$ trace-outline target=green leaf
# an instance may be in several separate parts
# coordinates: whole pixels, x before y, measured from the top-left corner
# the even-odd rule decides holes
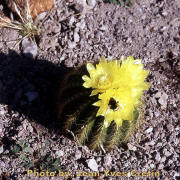
[[[50,162],[52,158],[51,157],[47,157],[46,160],[48,162]]]
[[[33,167],[33,163],[30,159],[29,165],[28,163],[28,168],[29,168]]]
[[[60,165],[61,160],[59,159],[61,158],[57,158],[54,163],[54,165]]]
[[[123,6],[125,6],[125,2],[121,1],[120,0],[120,5]]]
[[[23,160],[27,157],[23,154],[22,153],[19,157]]]
[[[50,144],[49,140],[47,139],[45,139],[45,144],[48,144],[46,145]]]
[[[24,150],[25,153],[29,153],[29,147],[25,147]]]
[[[19,153],[21,150],[21,148],[17,145],[15,145],[12,151],[15,153]]]
[[[109,0],[110,3],[117,4],[119,2],[116,0]]]
[[[44,146],[41,148],[44,152],[46,150],[46,146]]]
[[[22,158],[23,161],[29,162],[30,160],[28,157],[24,156]]]

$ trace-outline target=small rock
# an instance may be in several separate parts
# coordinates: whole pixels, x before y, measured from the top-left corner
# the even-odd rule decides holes
[[[33,132],[33,127],[30,125],[28,125],[27,130],[29,130],[32,134]]]
[[[165,93],[164,92],[158,101],[162,106],[163,110],[164,109],[167,107],[167,103],[168,95]]]
[[[112,162],[112,157],[110,155],[106,155],[104,158],[104,163],[108,166],[110,166]]]
[[[6,166],[6,164],[2,161],[0,161],[0,166],[1,168],[5,168]]]
[[[81,151],[77,150],[75,154],[75,160],[76,160],[80,159],[82,154]]]
[[[158,169],[162,170],[164,168],[164,164],[159,164]]]
[[[166,149],[165,148],[163,152],[166,157],[170,156],[171,154],[171,152],[170,152]]]
[[[18,133],[18,137],[22,137],[25,136],[25,130],[23,129],[24,130],[20,130]]]
[[[69,21],[69,25],[72,26],[75,21],[75,20],[74,16],[72,16]]]
[[[62,150],[58,150],[58,152],[57,150],[55,154],[59,157],[60,157],[64,156],[64,152]]]
[[[161,159],[161,158],[159,153],[157,153],[155,157],[155,158],[159,163]]]
[[[78,33],[76,32],[74,32],[74,42],[79,42],[80,38]]]
[[[162,145],[162,143],[160,142],[159,143],[158,142],[156,146],[158,147],[161,147]]]
[[[166,161],[166,157],[164,155],[161,159],[161,163],[164,163]]]
[[[75,48],[76,46],[76,42],[73,42],[69,41],[68,43],[68,47],[71,49]]]
[[[104,172],[104,168],[102,167],[100,167],[99,170],[99,172]]]
[[[154,141],[150,141],[149,144],[149,145],[154,146],[155,144],[155,142]]]
[[[98,162],[100,162],[102,160],[101,157],[97,157],[96,160]]]
[[[96,4],[96,0],[87,0],[87,4],[90,6],[94,7]]]
[[[28,99],[29,102],[31,102],[38,98],[38,93],[34,91],[30,91],[25,94],[25,95]]]
[[[95,160],[96,159],[90,159],[88,162],[88,167],[93,171],[98,171],[98,166]]]
[[[156,166],[154,164],[150,164],[150,168],[152,169]]]
[[[3,145],[1,145],[0,148],[0,154],[2,154],[4,150]]]
[[[172,132],[174,129],[173,125],[172,124],[168,124],[167,127],[168,130]]]
[[[82,29],[84,29],[86,25],[84,20],[83,19],[78,23],[77,22],[76,27]]]
[[[5,115],[6,111],[4,109],[0,109],[0,115]]]
[[[107,31],[108,29],[108,27],[104,25],[102,26],[101,26],[98,28],[102,31]]]
[[[129,143],[127,145],[129,150],[136,151],[138,149],[136,147]]]
[[[145,132],[147,134],[153,131],[153,127],[149,127]]]
[[[36,43],[35,43],[32,41],[26,38],[26,40],[25,38],[22,42],[22,51],[25,56],[29,58],[35,58],[37,55],[38,48],[37,47]]]

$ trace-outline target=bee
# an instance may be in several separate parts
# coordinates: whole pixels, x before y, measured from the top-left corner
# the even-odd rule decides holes
[[[118,100],[117,102],[114,98],[110,98],[108,106],[110,106],[108,107],[114,111],[117,111],[119,106],[118,104]]]

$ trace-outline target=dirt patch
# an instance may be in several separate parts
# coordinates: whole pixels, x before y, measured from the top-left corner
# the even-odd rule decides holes
[[[141,2],[135,1],[133,7],[122,7],[100,1],[94,1],[87,3],[84,1],[61,1],[57,0],[53,9],[44,16],[39,16],[37,21],[43,32],[37,41],[38,51],[36,55],[36,59],[28,59],[22,52],[20,46],[14,47],[14,40],[18,39],[20,36],[17,32],[9,29],[1,29],[0,32],[0,106],[0,125],[1,143],[0,150],[1,154],[0,161],[0,172],[2,176],[11,179],[36,179],[32,174],[27,178],[27,170],[33,162],[37,169],[45,170],[52,166],[56,170],[68,171],[73,172],[73,176],[69,175],[75,179],[94,179],[94,177],[79,177],[77,173],[80,170],[87,172],[98,168],[101,178],[112,179],[119,179],[118,175],[114,177],[110,174],[106,177],[104,170],[124,172],[127,172],[127,176],[121,176],[122,180],[128,178],[135,179],[130,172],[134,170],[142,172],[160,172],[160,179],[178,179],[179,166],[178,157],[180,104],[179,100],[180,96],[180,52],[180,47],[179,43],[180,35],[180,17],[179,19],[180,5],[178,0],[174,1],[169,0],[163,1],[152,0],[151,3],[147,0]],[[98,152],[91,152],[85,147],[80,146],[76,142],[56,133],[56,119],[53,105],[55,92],[64,75],[68,67],[74,67],[79,66],[83,63],[95,61],[104,55],[110,59],[115,58],[119,59],[123,55],[132,55],[137,58],[141,58],[146,68],[150,70],[150,74],[148,80],[151,84],[151,88],[145,94],[146,99],[145,104],[145,122],[138,133],[131,138],[130,143],[122,147],[117,147],[110,152],[106,153],[102,151]],[[59,176],[49,178],[58,180]],[[43,162],[47,162],[47,167],[43,166]],[[141,175],[138,179],[145,179]],[[48,179],[46,176],[40,179]],[[154,178],[152,173],[150,179]],[[46,157],[50,158],[49,162]],[[58,163],[54,162],[59,159]]]

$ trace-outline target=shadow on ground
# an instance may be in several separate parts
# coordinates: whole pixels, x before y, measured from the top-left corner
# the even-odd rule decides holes
[[[10,116],[15,111],[31,120],[41,124],[49,129],[49,130],[56,129],[57,125],[57,122],[55,110],[55,105],[56,100],[55,96],[57,92],[58,87],[62,80],[64,75],[68,70],[62,66],[58,66],[46,60],[36,60],[28,59],[20,55],[13,51],[9,51],[8,55],[0,53],[0,104],[4,104],[8,105],[8,109]],[[17,117],[17,122],[14,122],[14,126],[18,124],[19,119]]]

